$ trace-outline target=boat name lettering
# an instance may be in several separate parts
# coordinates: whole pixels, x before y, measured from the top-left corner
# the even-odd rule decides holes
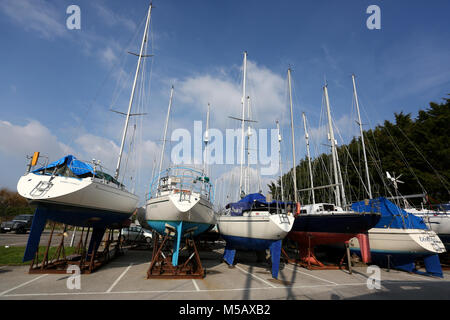
[[[423,236],[425,237],[419,237],[419,240],[422,242],[431,242],[433,241],[433,237],[427,236]]]

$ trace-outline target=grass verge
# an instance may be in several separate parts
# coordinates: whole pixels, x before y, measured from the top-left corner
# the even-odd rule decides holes
[[[30,265],[31,261],[24,262],[22,261],[25,251],[25,247],[19,246],[10,247],[6,248],[5,246],[0,246],[0,265]],[[41,245],[39,248],[39,261],[43,261],[42,260],[44,256],[46,247]],[[69,255],[74,253],[76,248],[74,247],[65,247],[65,255]],[[49,254],[49,260],[53,258],[56,252],[57,247],[50,247]]]

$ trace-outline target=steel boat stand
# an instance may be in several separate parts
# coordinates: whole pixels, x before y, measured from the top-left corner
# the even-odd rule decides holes
[[[299,258],[291,258],[284,248],[281,249],[282,254],[286,262],[306,268],[309,270],[334,270],[343,269],[345,263],[347,265],[347,269],[351,275],[352,271],[352,266],[349,246],[349,242],[347,241],[344,242],[346,250],[345,254],[343,256],[340,260],[338,264],[325,264],[318,260],[314,253],[314,248],[311,244],[311,239],[312,235],[308,235],[308,247],[299,247],[296,241]]]
[[[49,220],[44,209],[37,207],[23,260],[24,262],[32,260],[29,270],[29,274],[42,273],[53,273],[57,274],[66,273],[69,265],[75,265],[79,267],[81,273],[91,273],[106,263],[111,259],[123,253],[118,240],[114,240],[114,229],[110,229],[102,228],[94,228],[90,235],[91,227],[88,227],[85,235],[83,227],[79,242],[73,255],[66,255],[64,241],[68,224],[64,224],[63,232],[55,234],[55,229],[57,222]],[[52,229],[41,261],[40,262],[39,249],[40,237],[48,221],[52,221]],[[60,241],[55,253],[51,256],[50,250],[54,236],[61,236]],[[91,239],[88,244],[89,234]],[[101,245],[103,250],[99,251]],[[101,239],[105,236],[105,240]]]
[[[176,229],[166,224],[165,235],[160,235],[155,232],[153,238],[154,240],[152,258],[147,274],[147,279],[201,279],[205,277],[206,271],[202,266],[198,250],[193,235],[193,231],[187,230],[182,237],[181,231],[182,229],[182,221]],[[179,255],[183,251],[188,252],[187,257]],[[185,238],[185,245],[182,249],[181,244],[182,238]],[[171,238],[175,242],[172,249]]]

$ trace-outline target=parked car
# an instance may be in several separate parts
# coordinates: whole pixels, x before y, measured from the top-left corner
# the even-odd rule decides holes
[[[0,231],[1,233],[10,232],[14,231],[17,235],[22,233],[24,234],[31,229],[32,222],[33,218],[33,215],[18,215],[20,216],[16,216],[13,220],[4,222],[1,224]]]
[[[122,228],[120,232],[120,237],[121,237],[123,241],[130,242],[143,242],[150,243],[152,239],[152,232],[139,226],[131,226],[127,228]]]

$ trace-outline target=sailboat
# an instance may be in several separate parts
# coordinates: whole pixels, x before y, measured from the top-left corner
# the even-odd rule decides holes
[[[365,146],[359,107],[359,103],[356,88],[355,75],[352,75],[354,97],[355,99],[359,123],[366,174],[367,191],[369,196],[368,200],[363,201],[352,204],[352,209],[360,212],[362,211],[373,210],[380,212],[382,216],[379,222],[372,228],[368,231],[371,255],[378,264],[391,266],[411,272],[415,270],[414,261],[418,258],[424,258],[426,268],[430,273],[442,276],[442,272],[437,254],[445,252],[445,247],[435,232],[429,229],[421,218],[415,216],[407,212],[384,197],[374,198],[372,196]],[[387,173],[387,178],[392,182],[397,194],[398,191],[398,183],[403,183],[397,179],[400,178]],[[360,254],[360,247],[355,238],[350,240],[350,250]]]
[[[40,236],[45,226],[47,219],[69,225],[93,228],[89,252],[97,249],[91,244],[99,245],[104,234],[106,228],[117,228],[127,222],[129,217],[135,212],[139,199],[137,195],[127,190],[125,186],[119,182],[119,175],[124,147],[133,103],[137,81],[141,70],[142,57],[146,57],[145,52],[147,45],[148,32],[151,15],[152,6],[151,3],[148,9],[144,31],[140,48],[136,70],[128,107],[117,164],[114,177],[108,174],[102,170],[101,164],[98,160],[91,163],[79,160],[72,155],[67,155],[56,161],[33,170],[31,169],[38,164],[39,152],[35,152],[28,166],[28,172],[19,179],[17,187],[19,194],[27,199],[31,205],[36,206],[36,211],[23,261],[28,261],[34,258],[39,242]]]
[[[239,190],[241,197],[239,201],[227,204],[226,209],[217,216],[217,226],[220,234],[226,243],[223,259],[228,265],[233,265],[235,256],[236,250],[245,250],[260,251],[270,249],[271,253],[272,269],[272,277],[277,279],[278,275],[281,247],[281,242],[290,230],[293,224],[294,220],[293,216],[281,211],[285,204],[274,201],[267,201],[266,197],[260,193],[253,193],[245,194],[243,186],[244,142],[245,125],[250,119],[245,120],[246,77],[247,53],[248,52],[244,52],[243,75],[242,119],[239,119],[242,125],[241,140],[241,159],[240,182]]]
[[[213,228],[215,224],[215,216],[212,203],[213,189],[210,180],[205,171],[205,167],[201,170],[192,167],[184,166],[169,166],[166,170],[162,170],[164,155],[168,123],[172,104],[173,92],[173,86],[171,90],[169,104],[164,131],[163,148],[162,148],[158,173],[153,179],[150,186],[149,196],[146,202],[145,219],[150,227],[162,235],[167,235],[175,240],[172,258],[172,266],[178,266],[178,260],[180,249],[181,240],[187,237],[192,238]]]
[[[404,210],[409,213],[413,214],[418,217],[422,218],[429,228],[430,230],[434,231],[443,243],[446,248],[446,250],[450,250],[450,216],[446,210],[441,206],[437,205],[435,209],[428,209],[423,207],[423,204],[421,208],[417,208],[410,206],[405,206]]]
[[[327,110],[329,137],[331,144],[332,163],[334,176],[334,184],[326,186],[314,187],[310,156],[309,143],[309,138],[306,126],[306,117],[303,112],[303,121],[304,125],[308,159],[308,164],[311,187],[299,191],[311,191],[312,197],[312,204],[303,205],[298,215],[296,215],[294,224],[288,238],[300,244],[299,249],[300,263],[309,265],[314,265],[324,267],[323,263],[318,260],[314,253],[314,247],[320,245],[326,245],[340,243],[344,243],[352,238],[356,236],[362,244],[365,262],[370,260],[369,251],[369,244],[367,238],[366,232],[376,224],[380,218],[380,214],[372,211],[365,211],[361,213],[346,208],[346,200],[336,146],[336,142],[332,124],[327,85],[323,87]],[[314,190],[323,188],[334,188],[335,199],[335,203],[315,203]],[[292,100],[290,74],[290,68],[288,74],[291,108],[292,110]],[[291,111],[291,128],[293,133],[293,116]],[[297,196],[296,184],[294,182],[294,195]],[[295,172],[295,157],[294,159],[294,174]],[[293,153],[295,153],[295,147],[293,147]],[[294,138],[292,142],[294,144]]]

